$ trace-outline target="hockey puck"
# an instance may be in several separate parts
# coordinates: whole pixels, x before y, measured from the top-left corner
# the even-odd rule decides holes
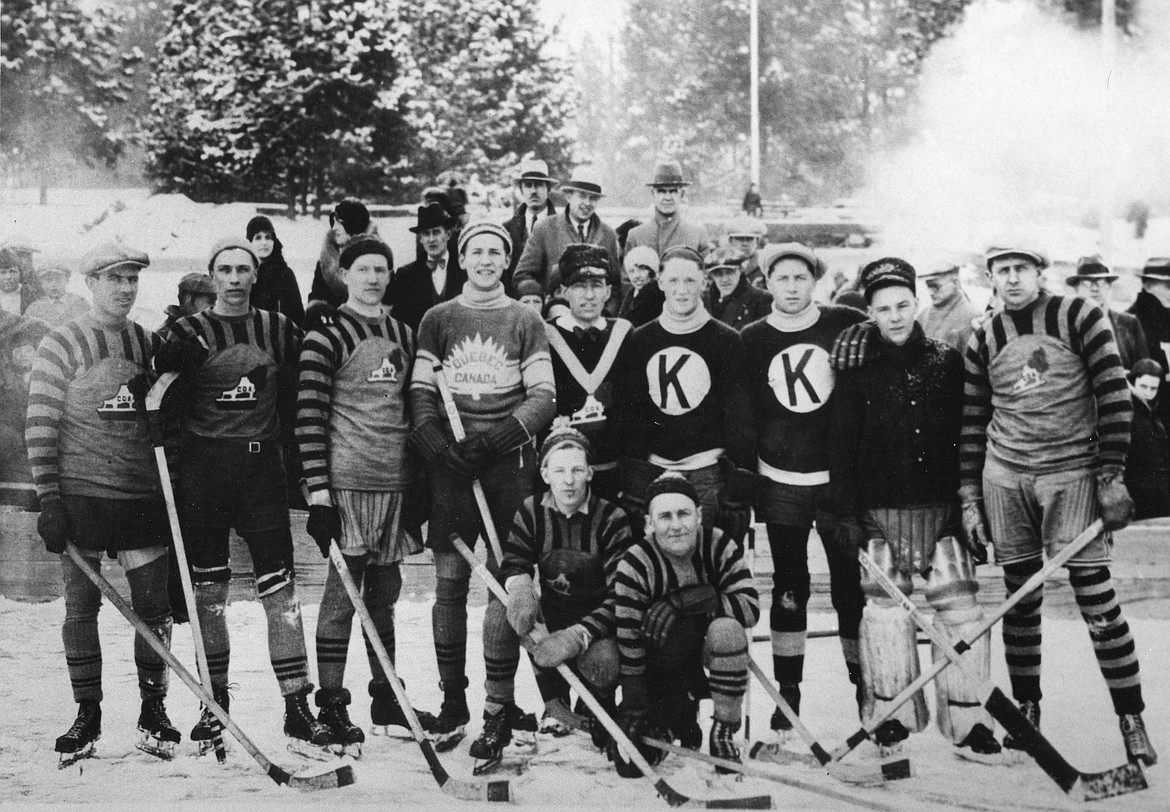
[[[486,796],[486,800],[490,802],[508,802],[511,800],[510,791],[510,783],[506,780],[488,782],[485,788]]]
[[[903,758],[898,760],[884,763],[880,766],[883,778],[888,781],[910,778],[912,776],[910,763],[908,759]]]

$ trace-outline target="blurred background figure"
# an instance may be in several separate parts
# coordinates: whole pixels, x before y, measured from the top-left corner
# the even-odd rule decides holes
[[[706,271],[710,282],[703,296],[704,306],[713,317],[738,331],[757,319],[766,317],[772,308],[772,294],[751,285],[742,270],[746,260],[738,251],[730,247],[723,247],[711,253],[706,264]]]
[[[635,246],[627,252],[624,259],[624,267],[630,286],[623,296],[618,315],[630,321],[634,327],[639,327],[658,318],[662,311],[664,300],[664,295],[656,281],[659,264],[659,257],[653,249],[647,246]]]
[[[963,352],[974,328],[972,323],[981,316],[980,310],[970,300],[959,283],[959,263],[950,259],[941,259],[926,265],[917,278],[926,286],[932,304],[918,315],[917,320],[923,328],[926,337],[948,344]]]
[[[762,198],[757,184],[751,183],[744,195],[742,207],[743,211],[750,217],[759,218],[763,217],[763,211]]]
[[[158,330],[163,339],[169,336],[172,324],[179,318],[197,313],[207,309],[214,305],[217,297],[214,285],[207,274],[199,273],[188,273],[181,279],[178,288],[178,305],[169,305],[165,310],[166,320]]]
[[[50,262],[41,267],[37,274],[44,295],[29,305],[25,312],[26,317],[41,319],[52,327],[57,327],[87,312],[90,308],[89,302],[83,297],[66,289],[71,275],[70,271],[62,262]]]
[[[1137,361],[1149,357],[1147,342],[1141,325],[1135,316],[1111,309],[1113,284],[1118,278],[1098,255],[1082,257],[1078,260],[1075,272],[1065,280],[1077,295],[1087,298],[1102,307],[1108,316],[1117,343],[1123,366],[1129,371]]]
[[[257,278],[251,293],[251,305],[256,308],[284,314],[297,326],[301,326],[304,320],[304,308],[299,287],[294,274],[283,255],[283,246],[276,234],[271,220],[264,216],[255,216],[246,225],[246,236],[260,262],[257,272]]]
[[[539,282],[531,278],[523,278],[514,286],[518,301],[522,304],[531,307],[539,314],[543,312],[544,304],[544,292],[542,287]]]
[[[21,295],[21,312],[43,295],[35,270],[34,255],[40,252],[27,237],[21,235],[6,240],[0,247],[4,251],[9,252],[9,258],[4,260],[0,261],[0,268],[5,268],[14,265],[18,270]],[[9,310],[6,305],[4,309]]]
[[[731,223],[727,230],[728,246],[744,258],[742,272],[750,284],[762,290],[767,290],[766,280],[759,266],[758,256],[759,250],[766,244],[767,226],[758,219],[742,216]]]
[[[1170,444],[1164,424],[1154,410],[1165,372],[1159,363],[1150,359],[1137,360],[1127,375],[1133,402],[1134,415],[1131,427],[1131,441],[1125,474],[1126,484],[1135,503],[1137,520],[1170,515]]]
[[[28,464],[25,440],[25,415],[27,411],[30,375],[39,342],[51,329],[46,323],[36,319],[0,311],[0,504],[9,504],[32,510],[35,506],[35,489],[31,488],[32,479]]]

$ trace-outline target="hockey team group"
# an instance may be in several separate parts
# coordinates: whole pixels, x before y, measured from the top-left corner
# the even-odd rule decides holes
[[[515,295],[516,233],[484,219],[456,228],[431,206],[420,209],[420,228],[433,214],[466,282],[411,324],[392,315],[396,273],[390,248],[374,234],[338,232],[337,274],[345,292],[337,305],[317,306],[303,324],[251,303],[260,261],[252,240],[225,237],[212,247],[206,268],[215,304],[169,321],[160,335],[127,319],[151,259],[122,242],[96,246],[79,261],[93,306],[41,340],[31,378],[25,438],[41,508],[37,527],[49,551],[61,554],[66,600],[63,640],[77,719],[55,745],[64,763],[88,756],[102,731],[102,655],[97,628],[101,558],[117,558],[129,584],[141,709],[142,750],[169,759],[181,738],[165,710],[173,594],[192,605],[209,699],[189,738],[210,750],[233,703],[227,618],[232,528],[249,547],[287,736],[304,746],[359,757],[365,733],[348,715],[355,698],[343,679],[355,611],[367,626],[369,720],[376,730],[421,728],[438,753],[458,747],[478,705],[484,722],[469,752],[486,771],[515,739],[566,735],[581,720],[621,776],[638,777],[665,757],[657,739],[729,762],[746,762],[741,724],[751,662],[749,643],[761,609],[746,547],[760,524],[772,554],[771,675],[779,701],[769,723],[781,743],[799,727],[810,585],[807,546],[814,523],[827,557],[844,669],[864,732],[889,756],[930,721],[923,692],[903,693],[920,674],[916,622],[904,600],[918,583],[933,610],[932,625],[963,654],[935,678],[937,726],[961,756],[992,763],[1028,746],[1030,736],[1000,735],[984,701],[992,656],[975,573],[992,548],[1011,597],[1062,552],[1070,581],[1131,762],[1149,767],[1158,758],[1145,729],[1137,649],[1110,577],[1111,535],[1134,514],[1124,479],[1133,410],[1127,376],[1106,310],[1086,298],[1051,294],[1041,283],[1046,257],[1029,245],[993,247],[984,266],[999,304],[960,347],[928,337],[916,320],[918,272],[904,258],[878,258],[861,269],[857,287],[867,311],[813,299],[826,265],[813,250],[793,242],[759,250],[757,272],[771,305],[739,330],[711,315],[708,288],[728,264],[687,242],[676,212],[656,210],[650,230],[648,275],[662,292],[661,313],[637,327],[615,315],[622,282],[612,250],[583,238],[565,241],[541,282],[562,306],[546,318]],[[434,562],[433,638],[443,702],[434,714],[405,701],[417,664],[395,660],[395,614],[404,560],[426,545]],[[1031,731],[1041,727],[1042,589],[1030,586],[1001,618],[1012,703]],[[330,561],[315,632],[317,687],[312,682],[294,569],[286,461],[294,449],[308,509],[307,532]],[[473,573],[495,583],[483,620],[484,688],[469,695],[467,601]],[[528,650],[545,707],[539,716],[517,707],[513,692],[523,647]],[[184,591],[169,589],[180,545]],[[624,736],[610,735],[598,715],[614,719]],[[486,571],[470,551],[486,546]]]

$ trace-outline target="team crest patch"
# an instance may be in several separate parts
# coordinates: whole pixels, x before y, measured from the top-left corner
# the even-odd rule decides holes
[[[495,341],[490,335],[484,340],[478,332],[474,337],[466,338],[451,350],[444,364],[453,393],[470,397],[477,402],[484,395],[509,391],[521,385],[519,364],[509,359],[504,347]]]
[[[550,587],[563,596],[569,596],[571,589],[570,581],[569,580],[564,573],[560,573],[553,581],[549,582]]]
[[[371,372],[367,379],[370,382],[399,382],[399,374],[404,368],[400,350],[396,348],[385,356],[380,366]]]
[[[257,392],[263,391],[267,384],[267,368],[262,364],[250,370],[240,378],[235,387],[224,391],[215,399],[216,409],[223,411],[239,411],[254,410],[257,406]]]
[[[1045,374],[1049,366],[1044,348],[1040,347],[1035,350],[1024,366],[1019,377],[1011,389],[1012,394],[1021,394],[1043,386],[1046,382]]]
[[[711,390],[712,381],[709,369],[704,359],[697,353],[687,348],[674,346],[663,349],[651,356],[646,368],[646,373],[650,397],[656,407],[665,414],[672,416],[685,414],[699,406]]]
[[[96,410],[101,420],[106,421],[132,421],[136,419],[138,407],[137,400],[130,387],[130,382],[121,385],[114,396],[103,401],[101,406]]]
[[[831,366],[828,352],[818,345],[802,343],[784,349],[773,357],[768,370],[768,383],[779,403],[791,411],[798,413],[814,412],[824,406],[832,392],[835,384],[835,376]]]

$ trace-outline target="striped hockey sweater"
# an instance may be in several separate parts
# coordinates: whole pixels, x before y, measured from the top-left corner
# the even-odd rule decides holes
[[[634,544],[619,562],[613,595],[621,662],[622,676],[637,676],[646,673],[646,655],[642,627],[645,614],[654,603],[693,581],[682,581],[674,565],[657,547],[651,536]],[[704,530],[691,559],[699,583],[711,583],[720,597],[723,616],[731,617],[750,631],[759,619],[759,598],[741,549],[737,543],[717,529]]]
[[[156,334],[129,320],[119,329],[105,328],[89,313],[50,332],[40,343],[32,372],[26,422],[26,441],[33,480],[41,498],[59,493],[120,499],[157,497],[160,489],[141,399],[149,387],[150,360],[161,342]]]
[[[981,489],[981,476],[986,454],[1013,470],[1044,473],[1094,467],[1098,464],[1123,465],[1128,451],[1132,408],[1125,375],[1108,319],[1100,308],[1084,298],[1043,295],[1023,310],[999,312],[973,334],[966,347],[961,445],[961,484]]]

